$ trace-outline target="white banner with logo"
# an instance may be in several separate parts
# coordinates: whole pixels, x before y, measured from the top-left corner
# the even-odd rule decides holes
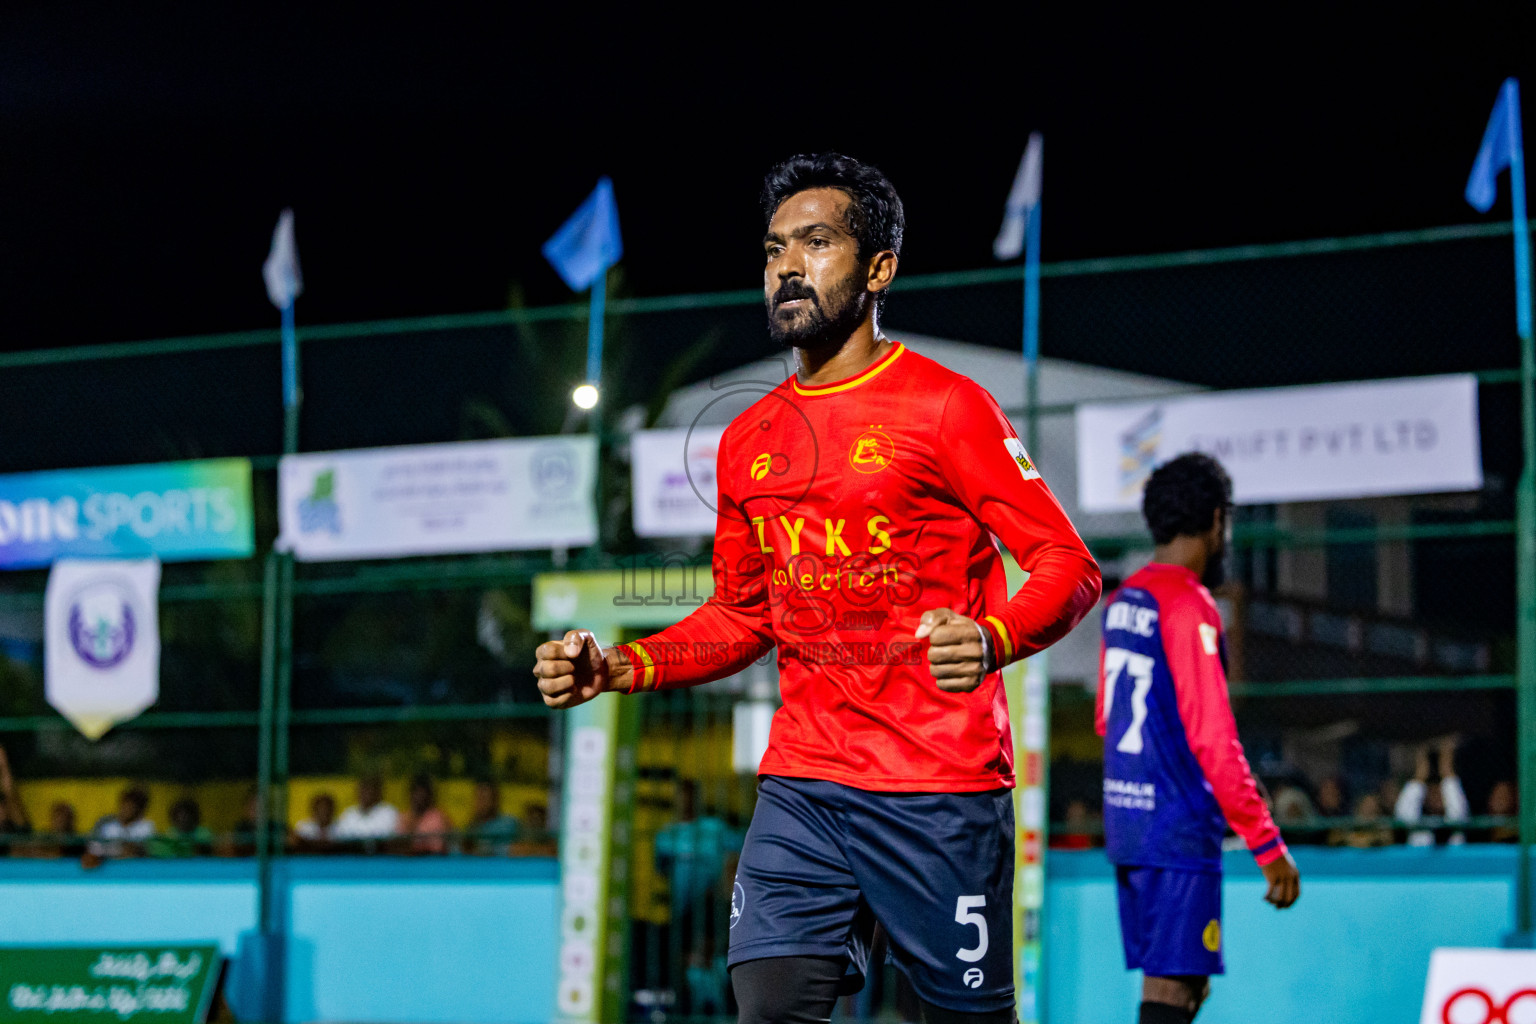
[[[138,715],[158,700],[160,645],[158,630],[158,593],[161,571],[159,560],[85,560],[63,559],[52,565],[45,596],[45,693],[48,703],[90,740],[98,739],[115,725]]]
[[[598,536],[595,502],[597,447],[595,438],[559,436],[284,455],[279,470],[281,544],[303,561],[388,558],[421,555],[582,546],[593,544]]]
[[[716,526],[716,457],[724,427],[639,431],[632,438],[633,523],[638,537],[713,536]]]
[[[1471,948],[1440,948],[1432,952],[1421,1016],[1421,1024],[1504,1022],[1515,1024],[1536,1019],[1536,951]]]
[[[1476,379],[1469,374],[1213,393],[1148,402],[1082,405],[1076,413],[1079,504],[1087,512],[1139,510],[1142,489],[1152,469],[1180,454],[1199,450],[1218,458],[1232,477],[1236,502],[1248,504],[1476,490],[1482,486]]]

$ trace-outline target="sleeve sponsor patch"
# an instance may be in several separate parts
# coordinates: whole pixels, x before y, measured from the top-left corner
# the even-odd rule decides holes
[[[1025,481],[1041,479],[1041,475],[1029,455],[1020,439],[1013,437],[1004,438],[1004,444],[1011,457],[1018,466]]]
[[[1199,623],[1198,630],[1203,649],[1207,655],[1214,656],[1218,654],[1218,628],[1208,623]]]

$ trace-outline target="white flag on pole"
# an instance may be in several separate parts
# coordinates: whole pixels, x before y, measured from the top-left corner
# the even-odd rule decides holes
[[[48,580],[45,602],[45,691],[48,702],[90,740],[98,739],[116,724],[131,719],[155,703],[158,698],[160,643],[158,632],[158,589],[161,573],[160,560],[63,560],[55,561]]]
[[[289,208],[283,210],[274,229],[270,251],[263,265],[263,276],[269,298],[273,305],[280,309],[287,308],[303,291],[303,283],[295,240],[293,210]]]
[[[1007,200],[1004,220],[994,244],[994,255],[999,260],[1008,260],[1018,257],[1024,249],[1028,216],[1041,199],[1043,170],[1043,136],[1036,131],[1030,135],[1026,149]]]

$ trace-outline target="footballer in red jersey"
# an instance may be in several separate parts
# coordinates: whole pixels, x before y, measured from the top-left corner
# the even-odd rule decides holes
[[[867,966],[870,928],[877,921],[931,1021],[1012,1021],[1013,747],[999,668],[1061,639],[1094,605],[1101,589],[1097,566],[995,401],[980,385],[882,336],[878,316],[897,267],[905,221],[900,199],[880,171],[836,154],[794,157],[772,169],[765,184],[765,298],[772,337],[794,350],[798,371],[729,424],[719,448],[713,597],[679,623],[649,638],[605,649],[585,630],[540,646],[535,672],[547,705],[566,708],[610,690],[628,693],[691,686],[733,674],[776,647],[782,698],[760,768],[759,798],[734,884],[729,960],[742,1022],[827,1020],[837,995],[856,985]],[[1030,574],[1017,595],[1007,593],[1001,547]]]

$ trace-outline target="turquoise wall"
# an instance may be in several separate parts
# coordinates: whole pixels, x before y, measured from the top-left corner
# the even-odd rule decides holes
[[[286,1007],[288,1020],[447,1024],[544,1024],[552,1017],[558,929],[557,870],[553,860],[317,858],[279,862],[279,918],[288,926]],[[1430,951],[1441,945],[1497,946],[1512,920],[1515,851],[1507,846],[1450,849],[1297,850],[1304,894],[1293,909],[1279,913],[1262,902],[1263,880],[1246,853],[1229,854],[1224,892],[1228,975],[1217,980],[1201,1024],[1288,1024],[1301,1019],[1343,1024],[1416,1020]],[[0,859],[0,944],[141,942],[216,939],[228,955],[256,922],[255,865],[249,861],[118,862],[87,872],[74,862]],[[1047,971],[1050,1024],[1111,1024],[1135,1020],[1139,977],[1123,969],[1112,871],[1100,853],[1052,853],[1049,859]]]
[[[1417,1021],[1430,954],[1436,946],[1498,946],[1512,922],[1516,853],[1510,846],[1457,848],[1350,850],[1299,848],[1294,852],[1302,875],[1302,897],[1291,909],[1281,912],[1263,902],[1264,880],[1246,852],[1226,854],[1223,894],[1227,975],[1213,980],[1213,994],[1199,1017],[1200,1024],[1292,1024],[1299,1020],[1325,1020],[1332,1024]],[[1141,975],[1126,971],[1119,935],[1114,877],[1101,852],[1051,854],[1049,860],[1047,967],[1049,1024],[1097,1024],[1135,1021]]]

